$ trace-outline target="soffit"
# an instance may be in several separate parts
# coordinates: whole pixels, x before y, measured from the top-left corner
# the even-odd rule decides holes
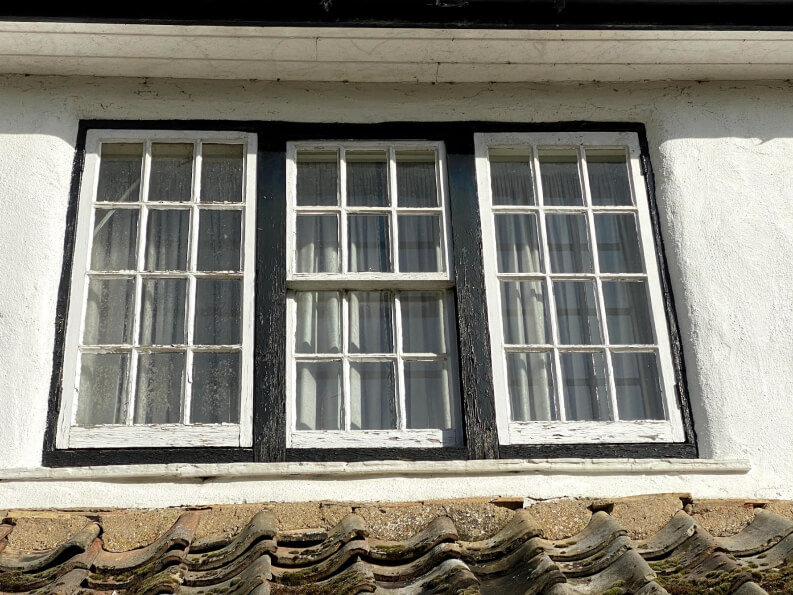
[[[66,75],[305,81],[404,82],[442,83],[465,82],[530,82],[682,80],[760,80],[789,78],[793,61],[793,32],[746,31],[534,30],[306,27],[247,27],[33,22],[0,22],[0,72],[10,74]]]

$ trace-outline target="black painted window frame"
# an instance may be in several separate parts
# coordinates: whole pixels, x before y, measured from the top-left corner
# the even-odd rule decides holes
[[[86,120],[79,122],[66,220],[63,267],[57,302],[52,376],[42,461],[45,466],[64,466],[159,463],[405,460],[442,460],[582,457],[587,458],[696,458],[698,453],[686,383],[680,336],[654,192],[654,183],[645,128],[642,123],[606,122],[564,122],[540,124],[469,122],[387,122],[372,124],[352,124],[187,120],[150,121]],[[204,447],[59,449],[55,445],[61,394],[66,316],[69,303],[78,204],[88,129],[189,130],[225,130],[257,133],[258,141],[256,195],[256,250],[254,356],[253,448]],[[685,441],[677,443],[606,444],[498,445],[483,265],[482,246],[474,156],[474,132],[549,132],[556,131],[634,132],[638,135],[661,283],[675,371],[676,394],[683,417]],[[339,139],[437,141],[445,143],[451,220],[457,324],[464,446],[440,448],[286,448],[286,358],[286,146],[288,141],[335,140]]]

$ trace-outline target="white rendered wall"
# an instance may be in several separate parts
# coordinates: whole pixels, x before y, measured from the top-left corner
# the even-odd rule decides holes
[[[655,492],[690,492],[697,497],[793,498],[793,408],[790,404],[793,381],[793,149],[793,85],[781,83],[495,85],[301,84],[224,81],[215,82],[8,76],[0,78],[0,436],[0,507],[149,506],[271,500],[349,499],[362,500],[490,496],[619,496]],[[40,466],[51,371],[56,300],[61,271],[65,216],[78,120],[85,119],[189,119],[319,120],[331,122],[370,122],[388,120],[480,120],[530,122],[586,120],[643,122],[647,127],[662,225],[681,329],[690,395],[702,458],[749,460],[749,473],[627,471],[613,474],[587,470],[571,474],[545,470],[480,474],[469,477],[357,477],[348,481],[300,476],[292,478],[145,480],[126,479],[35,481],[2,479]]]

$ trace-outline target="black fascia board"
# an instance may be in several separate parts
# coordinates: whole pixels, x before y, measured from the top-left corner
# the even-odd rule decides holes
[[[793,0],[420,0],[292,0],[285,2],[197,0],[186,11],[182,2],[145,0],[131,4],[88,1],[76,4],[41,5],[21,3],[3,10],[0,20],[13,21],[238,26],[344,27],[490,29],[606,29],[777,30],[793,30]]]

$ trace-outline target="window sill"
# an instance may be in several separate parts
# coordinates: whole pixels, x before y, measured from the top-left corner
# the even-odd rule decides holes
[[[116,426],[70,427],[68,447],[90,449],[132,447],[205,447],[240,446],[240,424],[196,424],[190,425],[164,424],[145,426]]]
[[[244,463],[136,465],[69,467],[42,469],[11,469],[0,472],[0,482],[29,481],[62,481],[67,480],[108,481],[137,479],[175,481],[181,479],[217,479],[221,480],[305,478],[332,477],[338,478],[395,477],[461,477],[516,474],[547,475],[656,475],[675,474],[740,475],[748,473],[752,467],[747,459],[596,459],[568,458],[564,459],[515,459],[464,461],[394,461],[303,463]]]

